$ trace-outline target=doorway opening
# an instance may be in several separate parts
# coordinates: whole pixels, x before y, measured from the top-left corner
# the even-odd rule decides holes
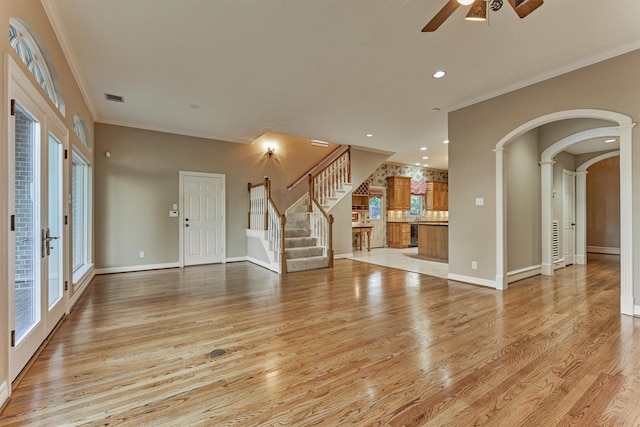
[[[506,202],[505,198],[507,186],[506,173],[506,149],[512,141],[529,131],[545,124],[568,119],[597,119],[606,120],[617,124],[615,128],[619,134],[620,150],[620,203],[621,221],[620,225],[621,235],[621,276],[620,309],[622,314],[634,315],[632,247],[632,205],[633,195],[631,188],[633,166],[631,153],[632,143],[632,130],[635,125],[629,116],[609,111],[585,109],[583,110],[570,110],[553,113],[532,120],[516,128],[500,140],[496,146],[496,283],[496,289],[506,289],[508,285],[507,263]],[[550,184],[553,174],[552,169],[554,156],[563,150],[561,146],[554,146],[553,150],[545,150],[541,160],[542,226],[542,274],[553,274],[551,231],[552,227]],[[563,142],[570,145],[570,141]]]

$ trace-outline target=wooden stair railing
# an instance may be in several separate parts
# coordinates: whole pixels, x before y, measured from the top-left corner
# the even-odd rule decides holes
[[[334,219],[333,215],[327,213],[315,197],[310,194],[310,204],[311,208],[309,211],[310,215],[311,237],[317,238],[318,244],[324,248],[324,254],[328,259],[328,267],[332,268],[334,264],[334,258],[333,241],[332,236]]]
[[[331,163],[338,157],[348,150],[350,154],[350,146],[341,145],[337,147],[332,151],[302,174],[294,181],[289,185],[287,186],[287,190],[290,191],[305,180],[306,177],[310,174],[314,174],[321,168]],[[350,180],[350,168],[349,170],[349,182]]]
[[[334,260],[333,239],[332,237],[334,217],[326,212],[324,206],[328,206],[328,199],[335,197],[338,190],[341,190],[344,184],[350,183],[351,177],[350,146],[345,146],[342,150],[338,152],[331,162],[311,173],[308,176],[309,200],[308,211],[311,215],[311,224],[313,236],[317,238],[321,246],[325,248],[325,254],[328,258],[329,262],[329,267],[333,267]]]
[[[279,211],[271,197],[271,184],[269,178],[265,177],[264,181],[258,184],[248,184],[249,198],[248,228],[254,230],[265,231],[267,240],[270,245],[270,249],[276,254],[277,260],[280,264],[280,273],[285,275],[286,271],[285,240],[285,232],[286,216]]]
[[[351,182],[351,154],[350,145],[343,148],[332,161],[314,172],[308,175],[309,189],[309,194],[313,196],[322,207],[328,205],[328,199],[334,197],[337,191],[341,190],[343,185]],[[309,211],[312,210],[310,197],[309,206]]]

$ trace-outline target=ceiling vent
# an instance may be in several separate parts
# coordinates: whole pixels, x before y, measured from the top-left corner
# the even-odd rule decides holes
[[[105,94],[105,99],[109,101],[121,103],[124,103],[124,97],[122,96],[106,93]]]

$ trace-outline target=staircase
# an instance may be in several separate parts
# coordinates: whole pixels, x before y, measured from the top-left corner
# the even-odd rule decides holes
[[[350,183],[350,147],[347,146],[333,152],[317,165],[306,175],[309,187],[309,191],[289,208],[284,215],[280,214],[271,197],[271,184],[267,176],[263,183],[248,185],[249,195],[249,226],[247,230],[248,248],[247,260],[281,274],[292,272],[333,267],[332,229],[334,218],[329,212],[341,199],[349,195],[353,189]],[[288,188],[303,182],[302,177]]]
[[[286,213],[285,236],[284,242],[287,272],[292,272],[323,268],[329,267],[329,257],[324,254],[325,250],[322,246],[318,246],[317,238],[311,236],[311,229],[310,214],[307,210],[308,202],[306,200],[304,204],[300,203],[295,205]],[[306,199],[308,200],[308,195],[306,195]]]

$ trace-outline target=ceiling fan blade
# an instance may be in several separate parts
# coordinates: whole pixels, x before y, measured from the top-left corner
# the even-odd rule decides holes
[[[441,26],[444,22],[460,5],[457,0],[448,0],[447,4],[432,18],[422,30],[422,32],[432,32]]]
[[[516,12],[521,19],[525,17],[529,14],[534,11],[543,4],[543,0],[508,0],[512,7]]]

